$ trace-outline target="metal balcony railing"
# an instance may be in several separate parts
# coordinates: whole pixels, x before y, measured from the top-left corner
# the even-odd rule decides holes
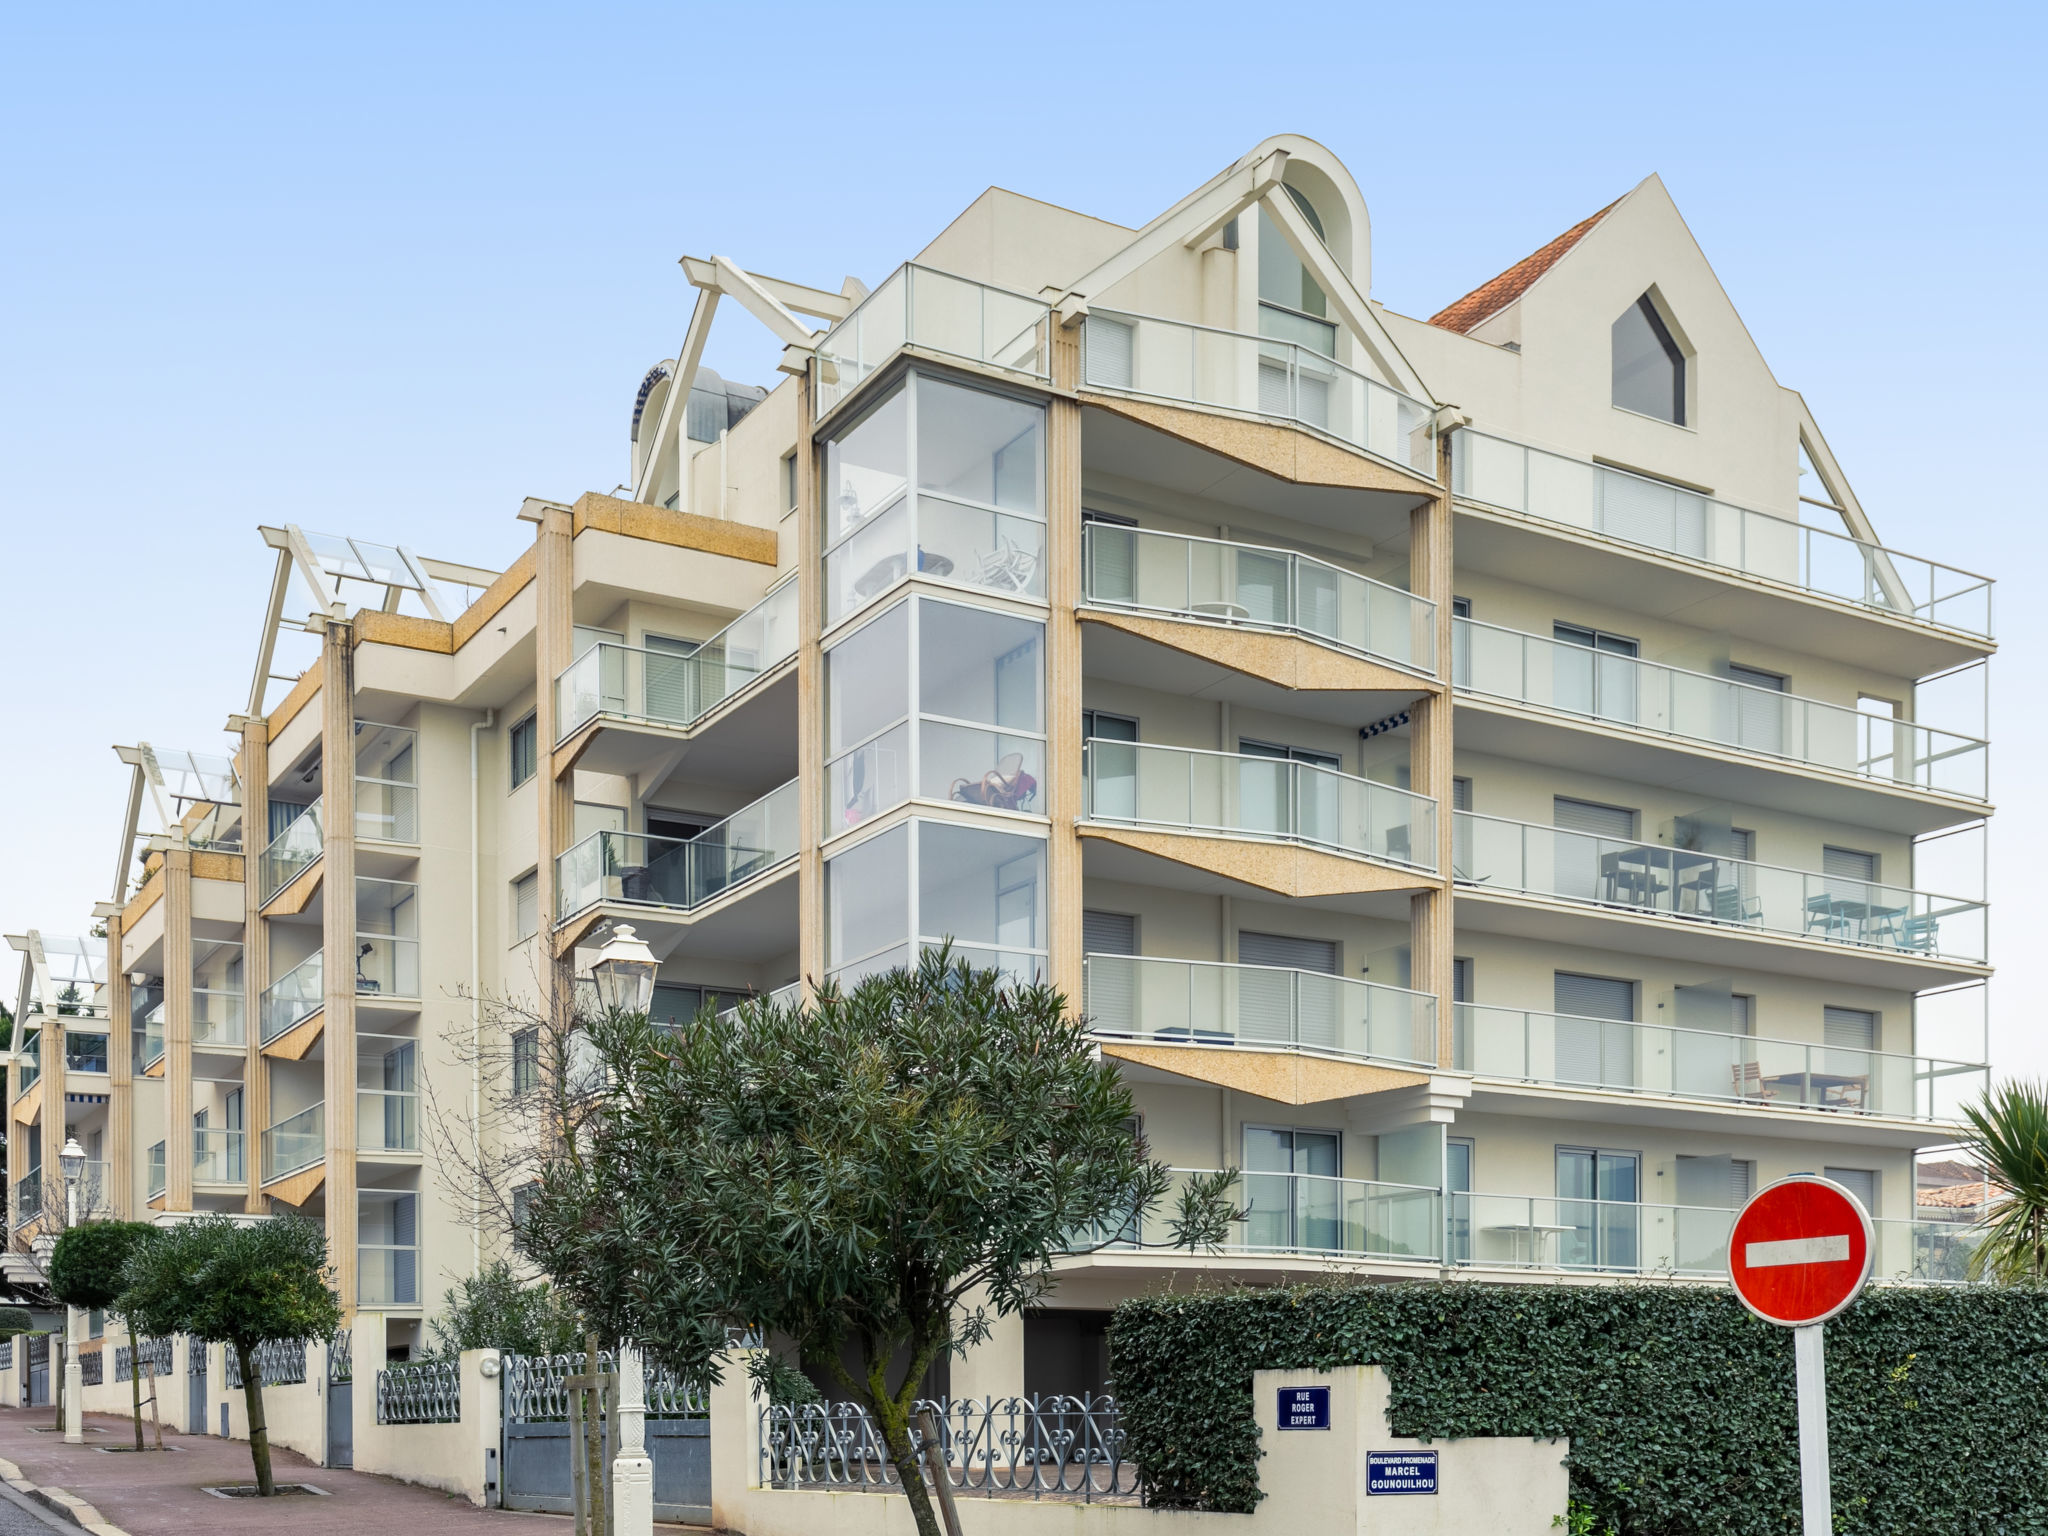
[[[1988,745],[1984,740],[1761,687],[1462,618],[1453,619],[1453,682],[1461,690],[1566,714],[1590,722],[1841,772],[1877,782],[1982,800],[1988,793]]]
[[[1341,650],[1436,675],[1436,606],[1432,601],[1310,556],[1289,550],[1102,523],[1083,525],[1083,592],[1088,606],[1175,617],[1242,628],[1290,633]]]

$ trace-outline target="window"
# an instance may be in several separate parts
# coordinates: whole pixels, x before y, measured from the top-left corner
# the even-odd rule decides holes
[[[1648,292],[1612,323],[1612,404],[1616,407],[1679,425],[1685,425],[1686,359]]]
[[[1636,983],[1631,980],[1561,972],[1554,973],[1553,1002],[1556,1013],[1554,1051],[1556,1076],[1560,1082],[1621,1088],[1634,1087]]]
[[[1340,1250],[1345,1189],[1341,1179],[1341,1133],[1336,1131],[1246,1126],[1244,1130],[1243,1190],[1248,1213],[1245,1229],[1247,1245],[1254,1248]]]
[[[534,870],[514,881],[512,887],[515,942],[535,935],[539,927],[538,904],[538,871]]]
[[[1584,626],[1559,622],[1553,624],[1552,701],[1560,709],[1631,724],[1637,720],[1638,669],[1634,662],[1640,650],[1637,641]]]
[[[514,1095],[521,1095],[538,1088],[540,1080],[539,1030],[536,1026],[514,1032],[511,1038],[511,1089]]]
[[[1848,1189],[1863,1205],[1866,1212],[1874,1217],[1879,1213],[1880,1175],[1877,1170],[1833,1167],[1824,1167],[1824,1176]]]
[[[952,939],[956,957],[1027,980],[1045,969],[1045,844],[1041,839],[973,828],[955,823],[918,820],[895,828],[829,859],[826,868],[828,961],[832,974],[847,986],[876,971],[911,962],[917,952]]]
[[[1827,1006],[1824,1010],[1824,1040],[1828,1047],[1852,1050],[1873,1050],[1878,1044],[1879,1014],[1867,1010]]]
[[[1328,319],[1328,298],[1309,273],[1280,229],[1262,206],[1258,215],[1258,281],[1260,304],[1260,334],[1276,339],[1298,343],[1326,356],[1334,356],[1336,328]],[[1321,216],[1302,193],[1290,186],[1285,191],[1320,240],[1328,242]]]
[[[798,461],[797,452],[793,451],[783,456],[781,463],[783,504],[786,509],[794,512],[798,506]]]
[[[537,716],[530,714],[512,727],[508,734],[510,758],[510,784],[515,790],[534,776],[537,770]]]
[[[1556,1223],[1566,1229],[1558,1234],[1558,1251],[1566,1267],[1625,1270],[1637,1268],[1639,1248],[1640,1153],[1560,1146],[1556,1150]]]
[[[533,1199],[538,1189],[538,1182],[530,1181],[515,1187],[512,1192],[511,1222],[515,1235],[522,1231],[526,1224]]]

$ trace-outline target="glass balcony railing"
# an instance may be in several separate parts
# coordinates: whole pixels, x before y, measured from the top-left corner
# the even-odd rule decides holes
[[[193,1179],[195,1183],[242,1184],[246,1182],[245,1135],[244,1130],[200,1127],[193,1130]]]
[[[41,1171],[38,1167],[15,1181],[13,1219],[16,1226],[24,1225],[41,1215],[43,1192],[43,1179]]]
[[[819,418],[824,416],[899,351],[907,346],[1044,380],[1050,378],[1050,309],[1043,301],[908,262],[898,269],[820,340],[814,363]]]
[[[589,835],[559,856],[557,879],[565,916],[602,901],[690,910],[793,858],[798,851],[799,785],[793,780],[694,837],[681,840],[605,830]]]
[[[1481,1077],[1662,1097],[1930,1121],[1951,1121],[1988,1086],[1988,1067],[1872,1050],[1475,1004],[1456,1004],[1453,1065]]]
[[[105,1074],[108,1070],[108,1037],[105,1033],[79,1034],[67,1030],[64,1039],[66,1071],[71,1072]]]
[[[1992,632],[1992,580],[1771,514],[1718,501],[1677,486],[1461,428],[1453,436],[1453,491],[1457,497],[1717,566],[1895,615],[1988,638]]]
[[[1437,1060],[1436,1000],[1432,995],[1338,976],[1280,968],[1092,953],[1084,958],[1084,1008],[1093,1033],[1153,1042],[1296,1051],[1388,1063],[1406,1067],[1433,1068]]]
[[[47,1166],[33,1168],[14,1184],[15,1222],[18,1227],[47,1212],[65,1218],[74,1210],[78,1221],[104,1218],[111,1209],[107,1163],[90,1159],[81,1166],[75,1193],[69,1189],[60,1168]]]
[[[1719,1279],[1726,1275],[1727,1245],[1737,1211],[1721,1207],[1659,1205],[1610,1200],[1540,1197],[1458,1192],[1447,1196],[1445,1246],[1451,1263],[1482,1267],[1591,1273],[1670,1274]],[[1981,1229],[1959,1222],[1875,1219],[1874,1278],[1948,1284],[1966,1280],[1969,1255],[1981,1237]]]
[[[558,740],[563,740],[599,714],[685,729],[795,653],[797,637],[797,585],[789,581],[689,654],[602,642],[588,646],[556,680]]]
[[[357,1092],[357,1148],[365,1152],[418,1152],[418,1092],[359,1088]]]
[[[1436,863],[1436,804],[1427,797],[1307,762],[1142,743],[1094,739],[1085,744],[1086,816],[1092,821],[1299,843],[1434,870]]]
[[[1587,903],[1626,913],[1654,913],[1691,919],[1729,931],[1804,938],[1935,959],[1981,964],[1986,958],[1986,904],[1870,882],[1793,870],[1660,844],[1644,844],[1458,810],[1454,821],[1455,877],[1471,885]]]
[[[1430,481],[1437,479],[1432,407],[1299,343],[1148,316],[1093,308],[1083,323],[1083,387],[1283,419],[1307,426]]]
[[[261,1044],[269,1045],[324,1005],[324,960],[322,951],[316,950],[264,991],[260,1010],[262,1035]]]
[[[193,994],[193,1013],[192,1030],[194,1046],[240,1047],[246,1044],[245,999],[241,990],[195,988]]]
[[[1872,781],[1982,800],[1988,793],[1988,745],[1983,740],[1748,684],[1457,617],[1453,622],[1453,681],[1461,690],[1567,714],[1588,721],[1850,774]]]
[[[1232,1222],[1221,1249],[1234,1253],[1307,1254],[1334,1257],[1437,1262],[1443,1241],[1442,1196],[1435,1188],[1308,1174],[1244,1171],[1229,1196],[1243,1218]],[[1172,1247],[1171,1217],[1177,1208],[1178,1190],[1200,1170],[1173,1169],[1168,1191],[1144,1216],[1115,1231],[1107,1229],[1084,1235],[1075,1247]]]
[[[321,856],[324,849],[320,800],[316,800],[272,838],[259,859],[259,881],[260,901],[267,902]]]
[[[324,1103],[315,1103],[264,1130],[261,1137],[262,1177],[267,1182],[323,1161],[325,1154]]]
[[[18,1094],[24,1094],[39,1081],[42,1069],[39,1032],[30,1033],[24,1032],[18,1060],[17,1086]]]
[[[149,1198],[154,1198],[164,1193],[167,1183],[166,1154],[166,1143],[160,1140],[148,1149],[148,1160],[146,1192]]]
[[[419,1300],[418,1283],[418,1248],[411,1245],[358,1244],[358,1306],[367,1307],[417,1304]]]
[[[165,1004],[160,1000],[144,1017],[140,1066],[145,1070],[163,1058],[166,1052],[165,1013]]]
[[[1436,675],[1434,602],[1298,552],[1102,523],[1083,525],[1083,591],[1088,605],[1296,634],[1336,648]]]
[[[355,722],[355,810],[356,836],[360,839],[411,845],[419,842],[416,733],[406,728],[361,721]]]

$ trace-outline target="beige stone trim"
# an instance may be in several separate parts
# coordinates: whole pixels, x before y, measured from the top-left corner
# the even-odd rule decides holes
[[[1078,828],[1080,837],[1098,839],[1196,868],[1285,897],[1306,898],[1378,892],[1409,892],[1439,889],[1443,883],[1434,876],[1293,844],[1089,824]]]
[[[260,1047],[261,1056],[275,1060],[302,1060],[325,1030],[326,1012],[324,1006],[275,1039]]]
[[[453,648],[459,650],[535,578],[537,566],[534,548],[530,546],[452,624]]]
[[[293,719],[321,689],[321,669],[316,666],[307,669],[280,703],[266,719],[268,740],[274,742]]]
[[[123,931],[132,930],[149,910],[162,896],[164,882],[160,864],[156,871],[150,874],[142,888],[124,908],[120,920]]]
[[[571,538],[589,529],[745,560],[773,567],[779,562],[779,540],[772,530],[594,493],[586,493],[575,502]]]
[[[262,1185],[264,1195],[296,1207],[304,1204],[325,1182],[328,1167],[322,1162]],[[354,1255],[354,1221],[350,1220],[349,1286],[344,1294],[343,1309],[345,1317],[353,1317],[355,1306],[349,1298],[353,1295]],[[333,1253],[334,1202],[330,1197],[328,1215],[330,1238],[330,1256],[340,1277],[340,1256]]]
[[[1346,653],[1293,634],[1085,607],[1077,613],[1080,621],[1118,630],[1169,648],[1210,660],[1233,671],[1295,691],[1435,691],[1443,686],[1433,679]]]
[[[1114,413],[1269,474],[1296,483],[1433,495],[1437,486],[1428,479],[1328,441],[1306,429],[1151,401],[1083,393],[1081,403]]]
[[[1101,1047],[1102,1055],[1247,1093],[1272,1102],[1304,1105],[1427,1085],[1427,1075],[1368,1063],[1338,1060],[1292,1052],[1272,1052],[1233,1047],[1160,1045],[1105,1040]]]
[[[259,909],[265,917],[294,915],[303,911],[324,883],[325,863],[324,856],[301,871]]]
[[[193,850],[191,868],[193,878],[215,880],[240,885],[244,879],[245,861],[242,855],[213,851]]]

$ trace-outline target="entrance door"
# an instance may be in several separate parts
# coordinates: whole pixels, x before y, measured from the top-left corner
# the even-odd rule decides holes
[[[203,1341],[187,1336],[187,1353],[188,1412],[187,1433],[202,1435],[207,1434],[207,1347]]]
[[[1556,1150],[1557,1223],[1567,1229],[1558,1235],[1561,1262],[1569,1267],[1632,1271],[1638,1267],[1639,1243],[1640,1155],[1634,1152],[1562,1147]]]
[[[1247,1243],[1253,1247],[1283,1250],[1340,1251],[1342,1204],[1340,1137],[1339,1132],[1246,1126],[1244,1132],[1247,1205]]]

